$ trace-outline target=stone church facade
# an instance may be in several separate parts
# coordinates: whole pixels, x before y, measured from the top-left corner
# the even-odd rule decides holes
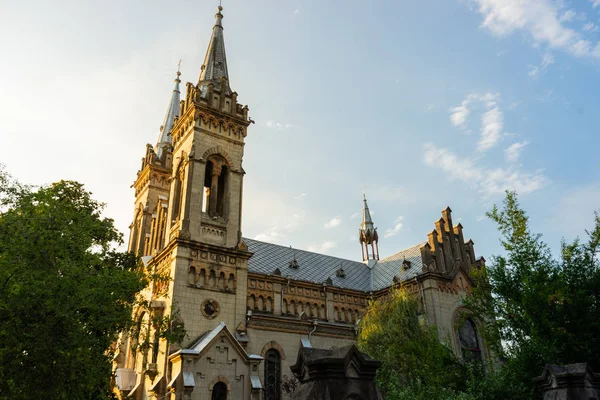
[[[121,398],[146,399],[241,399],[284,400],[281,384],[284,375],[288,375],[300,348],[308,346],[328,349],[356,343],[356,324],[363,314],[370,299],[385,299],[391,287],[401,286],[420,299],[428,322],[439,326],[441,340],[449,339],[458,356],[485,358],[487,353],[474,320],[459,318],[464,311],[461,300],[472,284],[469,275],[473,268],[483,268],[485,259],[476,257],[472,240],[465,241],[461,224],[453,225],[450,207],[446,208],[424,241],[384,259],[379,259],[378,236],[365,198],[358,238],[362,251],[362,261],[349,260],[262,242],[242,236],[243,156],[250,120],[248,106],[238,103],[238,94],[230,87],[223,33],[222,10],[220,6],[198,83],[186,83],[184,99],[180,99],[180,75],[178,71],[169,106],[156,145],[148,145],[134,185],[136,199],[128,249],[142,256],[146,268],[169,276],[169,282],[154,283],[142,293],[150,305],[150,311],[135,310],[137,324],[150,324],[152,315],[169,315],[177,311],[188,335],[181,344],[174,344],[156,336],[150,348],[136,349],[138,338],[123,334],[118,343],[115,390]]]

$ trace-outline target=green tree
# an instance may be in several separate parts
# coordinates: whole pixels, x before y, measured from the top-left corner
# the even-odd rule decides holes
[[[410,399],[414,400],[423,399],[456,399],[464,388],[469,375],[467,368],[461,364],[449,347],[440,342],[436,327],[424,324],[419,316],[419,301],[400,289],[391,289],[389,301],[370,301],[366,315],[359,324],[358,343],[360,350],[381,361],[382,365],[377,373],[376,381],[384,397],[391,400]]]
[[[528,216],[518,203],[517,194],[508,191],[502,209],[495,207],[487,214],[498,226],[505,254],[493,257],[486,270],[474,275],[477,285],[466,301],[468,307],[487,321],[486,338],[498,354],[504,354],[507,359],[503,372],[504,386],[513,389],[508,399],[531,399],[536,395],[532,379],[540,374],[545,363],[565,364],[577,362],[590,362],[594,368],[600,368],[600,288],[600,264],[597,256],[600,242],[600,217],[596,213],[594,230],[588,233],[589,238],[585,243],[578,239],[571,243],[562,242],[560,256],[556,259],[538,234],[531,233],[528,224]]]
[[[0,167],[0,399],[97,399],[110,397],[111,363],[112,354],[109,348],[118,333],[129,328],[136,295],[147,283],[144,272],[138,268],[138,259],[132,254],[113,250],[114,244],[121,243],[121,235],[115,228],[112,220],[101,216],[103,205],[92,199],[91,194],[78,182],[62,181],[36,189],[17,184]]]

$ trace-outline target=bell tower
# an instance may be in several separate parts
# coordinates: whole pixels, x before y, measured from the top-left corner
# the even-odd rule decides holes
[[[181,74],[178,69],[166,114],[161,127],[156,145],[147,144],[146,153],[135,181],[132,186],[135,190],[136,201],[135,199],[134,219],[130,227],[130,233],[128,250],[140,256],[146,256],[155,255],[162,248],[164,241],[164,231],[166,226],[168,201],[170,186],[169,182],[172,166],[171,143],[171,132],[175,119],[179,114],[180,92],[179,86]]]
[[[127,338],[130,351],[119,367],[135,374],[135,386],[128,396],[139,399],[143,390],[163,399],[170,374],[175,377],[185,363],[173,355],[178,349],[191,346],[200,335],[222,324],[232,330],[246,319],[248,259],[252,256],[242,238],[241,227],[243,182],[244,172],[242,162],[248,126],[252,122],[248,116],[248,107],[238,103],[238,94],[230,87],[223,33],[223,8],[219,6],[205,58],[197,83],[186,83],[184,97],[180,100],[178,71],[172,96],[156,146],[147,145],[146,154],[134,185],[136,192],[136,209],[131,231],[129,248],[141,256],[147,270],[169,278],[153,282],[141,294],[149,308],[134,311],[136,321],[151,323],[155,316],[172,316],[175,322],[182,322],[187,335],[181,343],[169,342],[158,334],[158,326],[152,326],[152,348],[136,349],[140,337]]]
[[[223,33],[223,8],[219,6],[205,58],[196,84],[187,82],[185,95],[181,102],[171,131],[172,161],[167,222],[162,251],[151,261],[159,271],[169,271],[171,278],[166,302],[176,305],[191,341],[222,321],[231,329],[245,320],[248,259],[251,255],[242,239],[241,227],[243,182],[244,172],[242,165],[247,129],[251,122],[248,116],[248,107],[238,103],[238,94],[230,87]]]
[[[197,84],[187,83],[185,100],[180,105],[180,116],[175,122],[172,132],[173,156],[173,167],[168,234],[165,244],[174,238],[181,238],[232,249],[241,243],[241,226],[243,175],[242,162],[245,138],[250,121],[248,117],[248,107],[237,103],[238,94],[230,88],[223,34],[223,7],[219,6],[209,45]]]

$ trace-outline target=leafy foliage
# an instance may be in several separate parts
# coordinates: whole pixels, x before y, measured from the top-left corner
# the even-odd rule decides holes
[[[359,324],[358,341],[358,348],[383,363],[376,376],[378,386],[386,399],[396,400],[405,399],[447,399],[456,397],[463,389],[469,371],[458,361],[450,348],[440,342],[436,327],[423,324],[420,319],[418,301],[399,288],[390,292],[391,301],[371,301],[366,314]]]
[[[590,362],[594,368],[600,368],[600,344],[598,340],[600,329],[600,266],[598,255],[600,240],[600,217],[596,214],[594,231],[588,232],[589,240],[585,243],[578,239],[572,243],[562,242],[560,259],[555,259],[539,234],[530,233],[526,212],[520,208],[516,194],[508,191],[502,210],[495,207],[487,214],[498,226],[505,255],[495,256],[486,270],[475,276],[477,286],[467,301],[467,306],[488,321],[485,333],[488,343],[492,344],[498,354],[505,354],[507,361],[504,370],[504,386],[513,388],[513,394],[504,398],[529,399],[535,396],[532,378],[540,374],[545,363],[564,364],[579,362]]]
[[[121,242],[121,236],[115,228],[111,219],[102,217],[103,205],[95,201],[80,183],[69,181],[62,181],[36,189],[17,184],[0,167],[0,399],[96,399],[109,397],[112,353],[108,350],[118,333],[130,327],[132,307],[136,301],[136,295],[148,282],[134,255],[113,250],[113,244]]]
[[[294,376],[293,375],[289,376],[284,374],[282,377],[281,382],[282,391],[286,394],[291,397],[296,390],[297,390],[300,384],[299,380]]]

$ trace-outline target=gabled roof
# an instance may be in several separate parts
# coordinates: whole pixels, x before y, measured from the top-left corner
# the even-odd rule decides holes
[[[207,349],[214,340],[223,335],[226,336],[229,341],[241,357],[243,362],[247,364],[252,360],[262,360],[262,357],[255,355],[249,355],[228,329],[224,322],[220,322],[216,327],[204,333],[190,346],[188,348],[182,349],[170,355],[170,358],[179,354],[184,355],[201,356],[203,352]]]
[[[321,284],[330,279],[332,286],[368,292],[382,289],[392,285],[394,276],[396,276],[402,281],[413,278],[422,272],[422,261],[420,249],[426,242],[423,242],[395,254],[376,263],[372,270],[364,263],[269,243],[247,238],[243,238],[244,242],[248,245],[248,250],[255,254],[249,259],[248,266],[249,272],[271,275],[278,269],[282,277],[287,277],[291,279]],[[405,259],[410,262],[410,268],[405,269],[402,265]],[[340,268],[344,269],[344,274],[337,273]]]

